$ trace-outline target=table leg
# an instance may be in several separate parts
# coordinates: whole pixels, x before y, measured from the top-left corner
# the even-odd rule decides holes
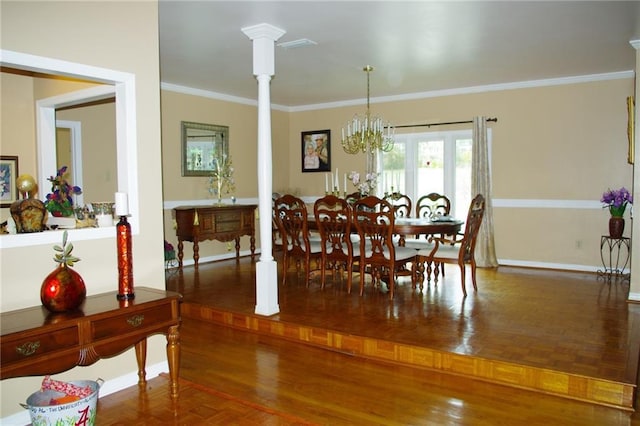
[[[146,359],[147,341],[146,338],[140,341],[135,345],[135,349],[136,357],[138,368],[138,375],[139,379],[138,383],[139,387],[146,387],[146,370],[145,372]]]
[[[236,258],[237,262],[239,260],[240,248],[240,238],[239,236],[235,238],[235,244],[236,254]]]
[[[198,266],[199,254],[199,243],[197,238],[194,238],[193,245],[193,252],[194,252],[193,256],[194,262],[194,266],[197,270]]]
[[[251,256],[252,260],[254,259],[255,255],[255,236],[253,232],[250,236],[250,242]]]
[[[178,260],[179,268],[182,269],[183,265],[183,243],[182,239],[179,238],[178,241]]]
[[[176,399],[178,396],[179,387],[178,380],[179,376],[180,356],[179,325],[170,326],[167,336],[167,355],[170,379],[170,393],[172,398]]]

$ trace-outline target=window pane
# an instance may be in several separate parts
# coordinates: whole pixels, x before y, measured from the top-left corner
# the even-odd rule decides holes
[[[406,143],[398,143],[396,140],[393,150],[390,152],[383,153],[382,160],[383,175],[381,179],[379,179],[378,190],[379,194],[386,193],[390,193],[392,187],[394,192],[402,192],[406,189],[405,182],[405,167],[406,147]]]
[[[418,143],[418,159],[416,167],[417,171],[416,199],[432,192],[444,193],[444,140],[435,140],[433,141],[423,141]]]
[[[472,197],[470,192],[471,190],[471,173],[472,151],[472,139],[457,139],[456,144],[455,165],[456,163],[455,182],[455,200],[452,200],[453,204],[453,216],[461,218],[465,218],[467,213],[470,202]]]

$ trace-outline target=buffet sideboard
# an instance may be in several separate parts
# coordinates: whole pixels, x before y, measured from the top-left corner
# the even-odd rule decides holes
[[[239,258],[240,246],[240,237],[246,235],[250,237],[250,247],[252,259],[255,254],[255,211],[258,205],[232,204],[230,205],[202,206],[181,206],[174,208],[176,223],[176,235],[178,239],[178,260],[179,268],[183,268],[183,255],[184,241],[189,241],[193,243],[193,252],[194,266],[198,268],[199,252],[199,242],[205,240],[216,240],[226,242],[235,240],[236,258]]]

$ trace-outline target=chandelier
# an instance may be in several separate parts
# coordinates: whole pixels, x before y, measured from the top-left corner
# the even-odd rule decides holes
[[[342,129],[342,146],[345,152],[351,154],[364,153],[373,154],[379,151],[389,152],[393,149],[394,143],[394,127],[388,122],[385,124],[379,116],[371,117],[370,110],[370,73],[374,68],[368,64],[363,69],[367,74],[367,105],[365,117],[361,117],[356,114],[351,121],[347,122],[346,127]]]

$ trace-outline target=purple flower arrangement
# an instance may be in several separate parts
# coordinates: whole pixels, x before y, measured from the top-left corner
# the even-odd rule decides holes
[[[81,194],[82,192],[81,187],[70,185],[67,181],[65,177],[68,167],[63,165],[57,172],[56,176],[52,176],[47,179],[51,184],[51,193],[46,195],[45,208],[54,216],[66,217],[74,215],[73,200],[71,196],[74,194]]]
[[[609,208],[610,213],[614,217],[623,217],[627,204],[633,204],[633,198],[630,192],[626,188],[622,187],[621,189],[617,190],[612,190],[610,189],[604,192],[600,201],[604,204],[603,208]]]

